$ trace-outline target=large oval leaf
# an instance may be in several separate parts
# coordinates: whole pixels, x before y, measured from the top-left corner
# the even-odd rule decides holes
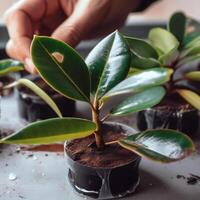
[[[175,12],[177,13],[174,13],[171,17],[169,21],[168,28],[169,31],[177,38],[181,45],[183,44],[185,32],[186,24],[186,15],[185,17],[184,13],[180,12]]]
[[[185,77],[191,79],[189,80],[200,81],[200,71],[192,71],[194,72],[189,72],[185,74]]]
[[[3,75],[5,75],[12,72],[16,72],[19,71],[24,70],[24,65],[20,62],[15,60],[9,59],[3,59],[5,60],[0,60],[0,76]]]
[[[131,76],[120,83],[106,94],[104,97],[104,99],[108,98],[112,96],[128,93],[136,93],[144,90],[145,89],[163,84],[169,80],[171,75],[173,71],[171,69],[165,68],[153,68],[151,69],[142,71],[137,73],[132,76]]]
[[[192,141],[189,137],[184,134],[174,130],[164,129],[166,130],[162,130],[156,129],[158,130],[149,130],[133,135],[127,137],[120,140],[119,139],[119,144],[123,147],[139,155],[148,159],[160,162],[167,163],[172,162],[183,159],[184,158],[191,154],[195,149],[194,145]]]
[[[53,88],[63,95],[64,95],[70,98],[79,100],[89,102],[90,92],[90,78],[88,70],[86,65],[84,61],[78,53],[68,45],[61,41],[55,40],[55,39],[43,36],[35,36],[33,40],[31,50],[32,58],[33,62],[44,80]]]
[[[95,129],[96,129],[96,125],[91,121],[75,118],[54,118],[36,122],[29,125],[23,129],[7,137],[0,140],[0,143],[17,144],[46,144],[53,143],[61,141],[73,139],[85,137],[92,134]]]
[[[162,53],[163,54],[165,54],[169,52],[173,49],[180,45],[179,44],[179,43],[175,36],[166,30],[161,28],[153,28],[149,33],[149,39],[152,45],[159,49]]]
[[[129,48],[125,40],[121,34],[117,31],[104,38],[92,51],[91,51],[86,59],[86,62],[90,70],[91,74],[91,81],[92,85],[91,85],[93,93],[96,93],[96,96],[100,98],[101,97],[108,91],[124,79],[127,75],[130,67],[130,63],[131,57]]]
[[[180,95],[190,104],[195,108],[199,110],[200,110],[200,96],[192,91],[184,89],[178,89],[177,91],[179,94]]]
[[[120,103],[117,107],[112,109],[110,113],[112,115],[118,116],[122,115],[126,115],[131,113],[138,112],[143,110],[154,106],[158,104],[163,98],[166,92],[164,88],[160,86],[152,88],[151,88],[139,93],[129,97]]]

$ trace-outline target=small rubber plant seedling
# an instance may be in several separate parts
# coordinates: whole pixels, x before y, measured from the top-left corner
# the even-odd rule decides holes
[[[172,130],[149,130],[126,136],[123,136],[116,140],[105,143],[102,128],[104,122],[110,116],[116,116],[130,114],[153,106],[159,103],[166,93],[165,87],[160,86],[170,80],[172,70],[160,66],[145,70],[140,71],[132,75],[128,75],[131,65],[131,54],[130,49],[123,35],[116,31],[105,38],[91,51],[85,61],[82,58],[77,52],[65,43],[46,36],[35,36],[32,42],[31,51],[33,62],[41,76],[51,87],[61,94],[69,98],[85,102],[89,104],[92,114],[92,120],[76,118],[57,118],[49,119],[32,123],[23,129],[11,135],[0,140],[1,143],[16,144],[45,144],[86,137],[90,135],[94,135],[97,149],[103,152],[107,145],[117,143],[122,147],[142,156],[156,161],[165,162],[171,162],[182,159],[194,151],[194,145],[189,137],[179,132]],[[119,105],[115,106],[104,116],[101,115],[101,111],[107,102],[112,101],[114,96],[122,96],[125,94],[130,94]]]
[[[165,84],[167,91],[167,96],[173,93],[177,93],[191,105],[198,110],[200,110],[200,64],[200,23],[193,19],[185,16],[183,12],[177,12],[172,15],[168,23],[167,29],[159,28],[159,27],[151,29],[147,40],[140,39],[131,37],[126,37],[128,43],[130,47],[132,56],[132,60],[130,74],[132,74],[136,72],[154,68],[161,68],[165,67],[173,69],[173,72],[169,81]]]

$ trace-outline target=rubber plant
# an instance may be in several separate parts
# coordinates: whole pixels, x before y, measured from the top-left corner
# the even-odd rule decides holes
[[[106,146],[115,143],[139,155],[156,161],[165,162],[171,162],[182,159],[194,151],[194,144],[188,136],[174,130],[149,130],[135,134],[123,137],[105,144],[101,127],[105,120],[110,116],[114,116],[130,114],[158,104],[162,99],[166,93],[166,89],[161,85],[167,83],[171,78],[172,70],[165,67],[155,66],[151,68],[139,71],[130,75],[129,73],[131,61],[131,52],[126,40],[122,34],[116,31],[105,38],[91,51],[85,61],[77,52],[65,43],[46,36],[35,36],[32,42],[31,51],[33,62],[42,78],[54,89],[61,94],[69,98],[85,102],[89,104],[92,112],[92,120],[76,118],[63,118],[61,117],[35,122],[11,135],[0,140],[0,143],[17,144],[45,144],[67,140],[82,138],[90,135],[94,135],[97,149],[103,151]],[[125,93],[130,95],[116,106],[111,109],[104,117],[101,114],[102,109],[107,102],[112,101],[113,97],[117,95],[123,96]],[[157,51],[151,47],[153,54],[157,55]]]
[[[148,36],[148,40],[143,40],[138,38],[130,37],[126,37],[128,43],[130,47],[132,56],[132,62],[131,67],[130,74],[140,71],[146,70],[154,68],[161,68],[166,67],[174,70],[169,81],[165,84],[165,88],[167,91],[167,95],[174,93],[178,94],[196,109],[200,111],[200,64],[200,23],[192,18],[185,16],[185,14],[181,12],[176,12],[171,16],[166,29],[158,27],[151,29]]]

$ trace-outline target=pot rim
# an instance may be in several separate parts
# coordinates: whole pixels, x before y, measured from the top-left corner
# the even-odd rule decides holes
[[[79,165],[77,166],[83,167],[88,169],[101,170],[111,170],[125,166],[126,166],[134,162],[139,162],[141,160],[141,156],[140,156],[136,154],[135,153],[136,157],[134,159],[129,162],[127,162],[127,163],[112,167],[95,167],[82,164],[77,161],[74,161],[68,154],[65,149],[66,149],[67,144],[72,141],[74,140],[68,140],[64,142],[64,152],[65,158],[66,156],[68,160],[74,164]],[[126,133],[123,134],[127,135],[126,134],[128,135],[134,132],[134,134],[137,133],[136,129],[133,128],[125,124],[118,122],[110,121],[106,121],[108,122],[104,122],[104,124],[109,125],[117,125],[123,127],[124,130],[125,128]]]

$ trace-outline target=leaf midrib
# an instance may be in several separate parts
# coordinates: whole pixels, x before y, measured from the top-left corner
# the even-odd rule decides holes
[[[64,74],[67,78],[77,90],[82,97],[84,97],[89,103],[89,98],[84,94],[76,84],[60,66],[57,62],[53,56],[51,56],[51,55],[42,43],[43,42],[41,42],[38,40],[39,43],[46,53],[51,57],[53,61]]]

